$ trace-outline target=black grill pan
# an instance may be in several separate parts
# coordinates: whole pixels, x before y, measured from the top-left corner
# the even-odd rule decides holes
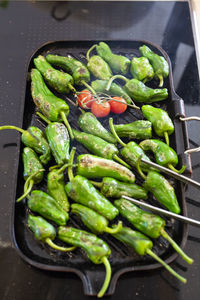
[[[62,253],[52,250],[48,246],[41,244],[35,240],[33,235],[26,226],[27,221],[28,211],[26,204],[26,200],[20,203],[16,204],[16,199],[13,199],[13,238],[15,246],[20,256],[28,263],[40,269],[61,272],[75,272],[82,280],[85,294],[96,296],[104,280],[105,272],[103,265],[95,265],[91,263],[82,250],[77,249],[71,253]],[[191,167],[190,156],[183,153],[189,148],[187,129],[185,124],[178,119],[185,116],[183,100],[175,93],[173,85],[172,72],[170,60],[164,50],[158,46],[147,41],[106,41],[115,53],[125,55],[131,59],[134,56],[140,56],[138,49],[143,44],[149,46],[152,50],[166,58],[170,67],[170,72],[169,77],[165,79],[164,86],[168,88],[169,92],[169,96],[167,100],[156,103],[154,105],[166,110],[174,122],[175,126],[175,132],[170,138],[170,144],[176,151],[179,157],[180,165],[186,164],[188,176],[191,174]],[[30,91],[30,72],[33,67],[33,59],[40,54],[45,56],[50,53],[66,56],[70,55],[86,63],[85,55],[87,51],[96,41],[54,41],[46,44],[37,49],[31,57],[27,69],[27,81],[24,100],[23,128],[34,125],[44,129],[44,124],[36,118],[35,108]],[[123,273],[134,271],[145,271],[160,268],[161,266],[148,256],[142,257],[135,254],[132,249],[122,244],[111,236],[107,234],[101,236],[110,245],[112,252],[110,259],[112,270],[112,278],[107,293],[108,296],[114,293],[117,280]],[[183,249],[187,239],[187,225],[173,220],[168,219],[166,228],[168,232]],[[169,244],[162,237],[154,241],[154,246],[153,250],[163,259],[168,263],[176,259],[177,255]],[[143,119],[141,111],[130,109],[121,115],[113,115],[114,123],[122,123],[131,122],[139,119]],[[23,145],[21,144],[19,150],[18,173],[16,176],[16,198],[23,193],[23,166],[21,156]],[[185,185],[170,178],[175,188],[178,199],[182,210],[182,214],[186,216],[187,214],[185,198]],[[68,102],[70,109],[70,113],[68,119],[73,128],[78,128],[77,119],[80,113],[78,109]],[[68,224],[76,227],[80,227],[87,230],[75,216],[70,216],[70,220]],[[77,151],[76,155],[83,153],[87,153],[87,150],[79,144],[73,141],[72,146],[77,146]],[[37,188],[46,191],[46,178]],[[108,117],[101,120],[104,126],[108,128]],[[152,87],[156,88],[159,82],[153,81],[148,84]],[[67,101],[67,97],[73,99],[73,95],[58,95]],[[158,205],[153,198],[149,197],[149,202],[155,205]],[[142,184],[141,179],[137,177],[136,182]],[[124,224],[130,226],[127,221],[123,219]]]

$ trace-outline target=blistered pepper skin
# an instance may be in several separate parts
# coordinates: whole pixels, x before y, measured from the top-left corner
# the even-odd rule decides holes
[[[24,145],[25,145],[28,147],[33,148],[33,150],[39,154],[41,154],[39,158],[40,158],[40,160],[43,164],[47,164],[50,161],[51,157],[51,153],[50,148],[47,141],[46,140],[43,133],[39,128],[34,126],[31,126],[22,134],[21,139]]]
[[[90,80],[90,74],[87,68],[82,62],[75,59],[71,57],[67,57],[56,55],[54,55],[50,54],[46,56],[46,60],[51,64],[57,66],[61,68],[67,72],[69,72],[72,76],[75,84],[80,85],[82,85],[82,81],[89,82]]]
[[[33,212],[37,212],[38,213],[45,218],[46,218],[55,222],[56,224],[61,225],[65,225],[69,217],[67,212],[63,210],[63,208],[58,204],[56,200],[49,195],[42,191],[38,190],[34,190],[28,198],[28,206]]]
[[[44,175],[44,171],[37,172],[40,170],[43,170],[43,167],[39,159],[36,154],[31,148],[27,147],[26,146],[23,150],[22,156],[24,168],[24,173],[23,175],[25,180],[26,180],[31,176],[34,174],[35,174],[33,178],[32,176],[32,178],[35,184],[40,183],[42,180]],[[36,174],[34,173],[38,173]]]
[[[100,42],[99,45],[96,46],[96,48],[98,55],[102,57],[109,65],[113,71],[113,72],[117,74],[121,74],[125,75],[128,73],[130,65],[130,60],[126,57],[121,55],[113,54],[110,48],[106,43],[102,42]]]
[[[136,199],[147,199],[147,193],[145,189],[133,183],[127,183],[121,182],[115,179],[107,177],[104,177],[102,182],[101,185],[101,192],[105,197],[118,199],[119,198],[124,195],[127,196],[132,197]]]
[[[70,140],[67,128],[61,123],[57,122],[55,122],[50,124],[46,127],[45,131],[47,138],[50,147],[57,164],[61,165],[69,161],[69,157]]]
[[[152,193],[156,199],[158,201],[172,212],[179,214],[181,211],[176,195],[174,189],[171,185],[165,178],[165,177],[155,171],[149,171],[143,186],[148,191]]]
[[[36,67],[40,72],[43,76],[45,80],[49,85],[50,86],[56,90],[57,92],[64,93],[68,94],[70,91],[69,84],[71,84],[71,86],[74,82],[72,76],[68,74],[55,69],[51,66],[43,56],[39,55],[38,57],[34,59],[34,63]]]
[[[114,200],[114,204],[118,209],[121,215],[127,219],[133,226],[143,233],[152,238],[158,238],[161,234],[161,230],[164,229],[165,225],[165,220],[161,218],[161,217],[145,211],[138,207],[136,205],[129,201],[124,199]]]
[[[118,210],[112,205],[110,201],[109,201],[92,185],[88,179],[82,176],[76,175],[65,187],[65,189],[68,196],[69,197],[78,203],[86,206],[94,210],[109,220],[113,220],[118,214]]]
[[[45,242],[47,238],[50,238],[52,240],[54,240],[56,236],[56,231],[54,227],[43,218],[39,216],[34,216],[29,214],[28,219],[28,226],[33,232],[36,239],[40,241]]]
[[[44,82],[44,81],[41,74],[40,73],[37,69],[32,69],[31,72],[31,92],[33,100],[35,104],[39,109],[45,117],[46,117],[51,121],[55,122],[58,121],[58,122],[62,121],[61,112],[65,112],[66,118],[69,113],[69,107],[67,103],[63,100],[55,96],[48,88]]]
[[[164,100],[168,98],[168,92],[167,88],[159,89],[155,89],[147,87],[144,83],[136,79],[130,79],[132,80],[128,80],[124,87],[129,96],[134,99],[135,102],[139,102],[150,103],[156,102]]]
[[[70,227],[59,226],[58,231],[58,238],[63,241],[67,243],[83,249],[86,253],[88,257],[92,262],[96,264],[100,264],[102,263],[102,259],[103,257],[107,257],[110,255],[111,251],[109,247],[106,242],[99,238],[95,235],[86,231]]]
[[[87,178],[95,178],[110,177],[124,182],[128,182],[133,183],[135,180],[135,175],[127,168],[111,160],[105,159],[94,155],[86,154],[82,154],[84,155],[79,155],[77,158],[77,174],[83,176]]]
[[[133,77],[143,82],[144,83],[153,79],[154,75],[154,71],[149,61],[146,57],[133,57],[131,61],[131,64],[130,71]]]
[[[164,85],[163,84],[163,78],[166,78],[169,74],[169,67],[168,63],[163,56],[160,56],[152,51],[150,48],[145,45],[139,47],[139,50],[144,57],[148,58],[154,70],[155,76],[155,77],[160,79],[160,86]]]
[[[96,78],[104,80],[109,80],[112,76],[112,72],[109,66],[106,61],[105,61],[99,56],[95,55],[91,57],[88,62],[87,67],[89,70]]]
[[[81,114],[78,119],[78,123],[80,127],[84,132],[89,133],[93,135],[97,136],[103,139],[108,142],[116,144],[116,140],[114,136],[108,131],[104,128],[100,122],[92,113],[88,112],[85,113]]]
[[[165,143],[159,140],[153,139],[149,139],[141,142],[139,145],[144,151],[151,151],[154,153],[155,157],[156,163],[162,166],[166,166],[166,167],[170,164],[171,164],[175,167],[178,163],[178,157],[175,151],[169,146]]]
[[[162,137],[164,136],[164,132],[167,132],[169,136],[170,135],[174,132],[174,126],[172,121],[169,116],[167,112],[159,108],[154,107],[150,105],[143,105],[141,108],[143,114],[145,118],[151,122],[154,130],[156,134],[160,137]]]
[[[112,96],[118,96],[124,98],[128,104],[132,104],[132,100],[131,98],[125,90],[119,85],[113,82],[114,83],[111,83],[109,90],[106,90],[106,88],[108,84],[108,80],[94,80],[96,81],[92,81],[91,84],[92,88],[94,89],[96,93],[101,93],[106,94]]]
[[[153,137],[152,136],[152,129],[151,122],[142,120],[138,120],[131,123],[125,124],[120,124],[114,125],[114,128],[116,132],[119,137],[126,137],[130,139],[142,139],[142,140]]]
[[[78,131],[74,129],[72,131],[74,136],[76,140],[77,141],[84,145],[90,152],[98,156],[103,157],[109,159],[113,159],[113,156],[114,154],[118,154],[119,152],[117,148],[114,144],[109,143],[98,137],[87,133]]]

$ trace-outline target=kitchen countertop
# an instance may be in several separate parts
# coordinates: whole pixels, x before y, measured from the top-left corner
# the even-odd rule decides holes
[[[188,1],[166,1],[162,2],[140,1],[111,3],[107,2],[68,2],[64,3],[56,2],[25,2],[19,1],[15,3],[11,1],[4,8],[0,8],[0,85],[1,89],[0,98],[0,116],[1,124],[14,124],[21,127],[23,119],[23,109],[24,91],[26,83],[26,67],[31,53],[47,41],[64,39],[71,40],[84,40],[126,39],[130,40],[139,39],[146,39],[158,44],[167,52],[172,62],[175,89],[178,95],[184,99],[187,116],[200,115],[200,87],[195,46],[194,41]],[[78,299],[90,299],[83,295],[82,282],[76,275],[39,270],[29,265],[20,258],[14,247],[12,240],[12,221],[13,205],[15,198],[15,187],[13,183],[17,170],[20,136],[15,132],[1,132],[0,147],[0,197],[1,201],[0,212],[0,299],[6,300],[45,299],[51,300]],[[189,226],[189,234],[185,250],[195,261],[193,265],[189,266],[179,258],[171,264],[174,269],[189,280],[185,286],[176,280],[163,269],[153,271],[132,273],[121,276],[117,284],[115,294],[108,299],[128,299],[152,300],[156,299],[187,300],[191,297],[195,300],[199,299],[200,289],[199,283],[200,279],[200,230],[195,227]],[[188,215],[193,218],[200,219],[200,212],[199,191],[189,185],[186,192],[186,198],[188,206]],[[200,144],[199,127],[198,122],[188,122],[189,144],[193,148]],[[192,153],[193,179],[199,181],[200,176],[199,153]],[[52,18],[52,12],[54,8],[59,16],[68,11],[67,18],[61,21]],[[196,7],[200,4],[196,1]],[[106,16],[109,10],[109,17]]]

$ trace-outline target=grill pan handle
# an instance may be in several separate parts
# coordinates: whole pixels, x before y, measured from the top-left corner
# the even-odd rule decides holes
[[[194,116],[190,116],[192,117],[182,117],[178,118],[181,119],[179,120],[184,122],[187,121],[191,121],[193,120],[200,121],[200,117]],[[183,153],[188,154],[195,152],[199,152],[200,150],[200,145],[199,147],[191,149],[188,149]]]

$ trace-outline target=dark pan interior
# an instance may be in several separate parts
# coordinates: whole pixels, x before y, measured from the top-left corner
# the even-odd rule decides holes
[[[93,265],[80,248],[70,253],[62,253],[51,249],[47,246],[36,241],[32,233],[28,229],[26,224],[27,222],[28,210],[26,204],[26,199],[18,204],[14,204],[14,215],[13,234],[16,247],[23,258],[34,266],[44,269],[56,271],[73,271],[83,278],[86,272],[90,282],[93,273],[97,274],[96,285],[94,289],[85,286],[85,293],[94,295],[101,284],[101,275],[98,280],[98,275],[104,271],[104,267],[100,265]],[[85,55],[87,51],[95,42],[91,41],[82,41],[78,42],[66,41],[60,41],[58,42],[51,42],[43,46],[34,53],[27,69],[27,82],[25,94],[23,128],[26,128],[31,125],[35,125],[44,130],[45,124],[39,120],[35,113],[35,106],[32,100],[30,89],[30,78],[29,73],[33,67],[33,58],[40,54],[45,56],[50,53],[66,56],[70,55],[86,63]],[[102,238],[110,245],[112,252],[110,259],[113,273],[118,277],[118,275],[128,271],[137,270],[146,270],[156,268],[160,266],[148,256],[141,257],[135,254],[131,248],[122,244],[111,236],[103,233]],[[191,170],[188,158],[182,154],[188,145],[187,131],[185,127],[178,121],[177,116],[183,113],[181,99],[174,93],[171,68],[170,66],[170,75],[164,82],[164,87],[167,87],[169,91],[169,97],[167,100],[152,104],[166,110],[174,121],[175,125],[175,133],[170,138],[170,145],[178,152],[180,159],[180,164],[187,163],[187,170]],[[164,52],[160,48],[146,42],[140,41],[113,41],[108,43],[115,53],[125,55],[130,58],[134,56],[139,56],[138,47],[144,44],[149,45],[155,52],[166,57],[170,65],[169,59]],[[166,230],[174,239],[179,245],[184,246],[187,236],[187,225],[168,219],[166,221]],[[172,248],[162,237],[154,241],[154,250],[160,257],[168,262],[174,260],[177,256]],[[126,123],[143,118],[141,111],[129,108],[126,112],[121,115],[113,115],[114,123]],[[66,98],[76,101],[73,95],[59,95],[53,91],[58,96],[66,100],[70,107],[70,112],[68,119],[72,127],[79,129],[77,123],[77,119],[80,114],[79,109],[72,105]],[[23,146],[21,143],[19,151],[19,164],[17,180],[16,198],[20,196],[23,192],[24,181],[23,178],[23,166],[21,156]],[[186,208],[184,194],[184,186],[174,180],[170,179],[174,186],[183,214],[186,215]],[[79,219],[73,215],[70,215],[69,225],[87,230],[81,223]],[[74,141],[70,144],[77,148],[76,155],[88,152],[83,146]],[[41,184],[33,188],[46,191],[46,175]],[[158,81],[154,80],[147,85],[154,88],[158,86]],[[108,118],[104,118],[100,120],[104,126],[108,129]],[[115,279],[107,293],[110,294],[114,291]],[[155,205],[160,205],[149,195],[149,202]],[[142,184],[142,180],[136,175],[136,183]],[[131,226],[125,219],[120,217],[125,225]],[[52,160],[49,166],[56,163]],[[82,90],[82,87],[77,87],[77,90]],[[60,241],[54,240],[58,243],[62,245]],[[66,174],[66,183],[68,179]]]

